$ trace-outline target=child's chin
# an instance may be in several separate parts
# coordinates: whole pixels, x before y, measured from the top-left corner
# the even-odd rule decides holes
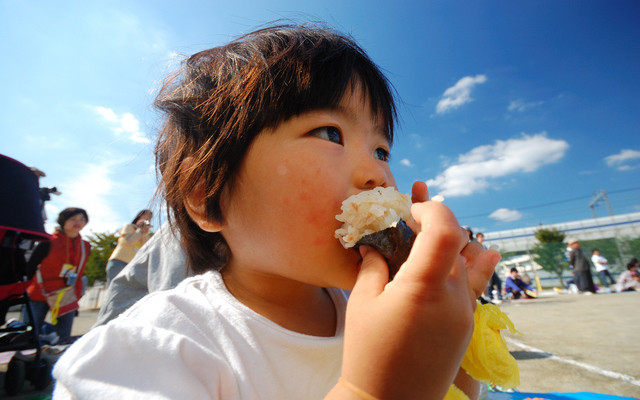
[[[331,272],[333,278],[331,284],[331,286],[346,290],[351,290],[355,284],[361,265],[361,258],[359,256],[355,259],[347,259],[333,265],[337,268]]]
[[[334,284],[333,286],[340,289],[348,291],[351,291],[355,285],[359,269],[355,271],[354,272],[352,276],[346,276]]]

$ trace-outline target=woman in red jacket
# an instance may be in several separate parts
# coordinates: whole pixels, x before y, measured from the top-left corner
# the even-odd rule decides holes
[[[41,332],[44,321],[48,311],[52,312],[51,319],[61,343],[68,341],[70,337],[74,317],[79,306],[77,300],[82,296],[83,290],[82,276],[90,251],[90,244],[81,237],[80,232],[88,222],[88,216],[85,210],[80,208],[65,208],[59,215],[57,221],[59,225],[52,235],[52,240],[48,242],[41,242],[35,249],[27,265],[27,273],[33,276],[32,282],[27,291],[31,301],[31,308],[36,329]],[[50,305],[47,298],[54,304]],[[64,294],[61,290],[69,292]]]

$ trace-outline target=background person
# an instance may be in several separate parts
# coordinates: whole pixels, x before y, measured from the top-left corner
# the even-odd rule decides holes
[[[600,253],[598,249],[593,249],[591,259],[594,266],[598,274],[602,284],[605,286],[614,285],[615,282],[608,268],[609,264],[608,260],[603,256]],[[607,279],[609,280],[609,284],[607,283]]]
[[[180,243],[179,234],[172,232],[168,223],[164,223],[142,247],[135,256],[111,282],[108,287],[96,322],[93,327],[105,324],[118,316],[146,295],[156,291],[174,288],[187,276],[186,256]]]
[[[592,277],[590,263],[581,250],[579,241],[574,238],[568,238],[566,241],[570,248],[568,261],[572,268],[575,275],[578,288],[583,294],[593,294],[596,292]]]
[[[489,281],[486,291],[486,296],[493,302],[498,304],[501,302],[502,292],[502,282],[495,269]],[[481,244],[484,249],[487,250],[487,248],[484,244],[484,233],[478,232],[475,236],[477,242]]]
[[[149,238],[150,223],[152,212],[146,209],[139,212],[130,224],[124,225],[120,231],[120,235],[117,244],[108,261],[106,268],[107,282],[107,287],[118,274],[134,257],[136,253],[146,242]]]
[[[506,278],[505,285],[505,290],[507,294],[511,293],[514,299],[520,299],[523,295],[528,298],[537,298],[537,291],[531,286],[527,284],[520,278],[519,273],[516,267],[512,267],[510,271],[510,276]]]
[[[624,291],[631,291],[640,290],[640,263],[636,258],[632,258],[627,265],[627,270],[623,272],[618,276],[617,285],[617,290],[621,292]]]
[[[47,312],[55,310],[50,306],[47,297],[62,289],[68,288],[75,296],[75,301],[71,301],[67,304],[59,304],[58,316],[52,319],[60,343],[65,343],[70,340],[73,320],[79,307],[77,301],[83,294],[83,282],[84,270],[90,251],[90,243],[82,239],[80,232],[88,222],[88,216],[85,210],[80,208],[65,208],[59,215],[57,221],[58,225],[52,235],[52,240],[39,243],[34,250],[27,264],[27,276],[33,276],[31,284],[27,290],[34,319],[33,323],[40,334]],[[23,313],[23,322],[28,321],[28,314],[24,308]]]
[[[469,239],[469,241],[473,241],[475,240],[473,231],[472,230],[470,227],[465,226],[464,228],[466,231],[468,235]]]

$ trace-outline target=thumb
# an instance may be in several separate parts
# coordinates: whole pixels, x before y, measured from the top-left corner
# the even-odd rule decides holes
[[[387,264],[383,256],[371,247],[364,245],[360,245],[359,250],[362,257],[362,261],[359,273],[356,282],[352,291],[352,296],[362,296],[365,298],[375,297],[381,293],[388,282],[389,272]]]

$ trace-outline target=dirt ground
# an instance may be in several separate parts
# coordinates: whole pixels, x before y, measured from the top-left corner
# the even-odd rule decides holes
[[[518,389],[524,392],[590,392],[640,398],[640,291],[614,294],[599,294],[590,296],[565,294],[544,296],[534,300],[521,300],[505,303],[500,307],[511,319],[522,335],[505,334],[509,349],[518,361],[521,377],[521,384]]]
[[[505,334],[509,349],[517,360],[520,368],[521,384],[517,389],[522,392],[548,393],[557,392],[588,392],[640,398],[640,292],[613,294],[601,294],[589,296],[550,293],[533,300],[517,300],[503,303],[500,307],[511,318],[521,335]],[[38,393],[28,382],[19,396],[6,397],[3,389],[4,369],[0,365],[0,398],[13,399],[45,399],[47,394],[51,393],[52,386]],[[73,335],[84,334],[93,324],[97,315],[96,311],[82,310],[74,322]]]

